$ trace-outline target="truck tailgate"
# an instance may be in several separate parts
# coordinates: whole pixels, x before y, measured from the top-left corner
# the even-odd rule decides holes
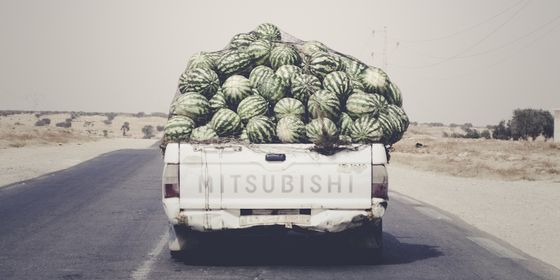
[[[371,145],[357,145],[352,149],[343,150],[331,155],[322,155],[309,149],[314,145],[304,144],[216,145],[181,144],[179,149],[180,169],[180,208],[185,209],[307,209],[311,208],[340,209],[366,209],[371,207],[371,177],[372,149]]]

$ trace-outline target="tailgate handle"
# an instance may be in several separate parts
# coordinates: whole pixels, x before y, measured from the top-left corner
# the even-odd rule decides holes
[[[266,158],[265,156],[266,161],[285,161],[286,159],[286,155],[284,154],[272,153],[266,154]]]

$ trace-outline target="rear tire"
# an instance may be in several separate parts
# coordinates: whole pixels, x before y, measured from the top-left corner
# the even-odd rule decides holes
[[[368,263],[377,263],[382,261],[383,257],[383,237],[382,220],[378,219],[373,221],[365,226],[359,234],[358,243],[359,250],[362,252],[364,260]]]
[[[184,256],[185,252],[194,250],[198,247],[200,242],[193,232],[189,230],[183,226],[174,225],[170,225],[169,230],[169,239],[168,244],[171,256],[174,258]]]

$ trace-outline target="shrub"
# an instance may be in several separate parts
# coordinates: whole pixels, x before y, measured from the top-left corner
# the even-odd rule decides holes
[[[112,121],[108,119],[103,121],[105,123],[103,124],[110,125],[112,124]]]
[[[164,126],[160,125],[159,124],[156,128],[156,129],[158,132],[162,132],[164,130]]]
[[[126,136],[126,131],[127,133],[130,129],[129,124],[129,122],[124,122],[122,126],[121,127],[122,135],[125,136]]]
[[[137,113],[133,116],[140,118],[140,117],[144,117],[147,115],[143,112],[139,112]]]
[[[154,133],[154,127],[151,125],[147,125],[142,128],[142,132],[144,133],[144,139],[149,139],[155,136]]]
[[[492,129],[492,136],[494,139],[503,140],[509,140],[512,138],[510,121],[508,121],[506,126],[506,123],[503,119],[502,121]]]
[[[114,118],[119,114],[112,112],[108,113],[105,114],[107,118],[107,121],[109,121],[109,125],[111,121],[115,119]]]
[[[108,137],[108,130],[103,130],[103,135],[104,137]]]
[[[483,138],[487,139],[491,139],[491,135],[489,130],[485,130],[481,132],[480,135]]]
[[[35,122],[35,126],[46,126],[50,125],[51,121],[51,120],[47,118],[42,118],[44,119],[39,119],[39,120]]]

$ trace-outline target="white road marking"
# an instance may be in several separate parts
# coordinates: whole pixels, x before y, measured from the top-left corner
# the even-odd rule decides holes
[[[467,238],[481,247],[491,252],[500,257],[505,258],[513,259],[526,260],[526,258],[514,252],[495,242],[489,239],[480,237],[467,237]]]
[[[404,202],[408,204],[414,204],[412,205],[423,204],[419,201],[400,194],[399,193],[391,192],[389,195],[390,198],[394,198],[402,202]]]
[[[137,269],[133,271],[131,277],[135,280],[142,280],[147,279],[147,277],[151,271],[157,257],[162,251],[167,244],[169,236],[169,232],[167,231],[162,236],[155,248],[148,254],[148,259],[143,262]]]
[[[425,215],[434,219],[439,220],[451,221],[453,220],[449,217],[443,214],[438,211],[431,208],[421,207],[415,207],[415,209]]]

